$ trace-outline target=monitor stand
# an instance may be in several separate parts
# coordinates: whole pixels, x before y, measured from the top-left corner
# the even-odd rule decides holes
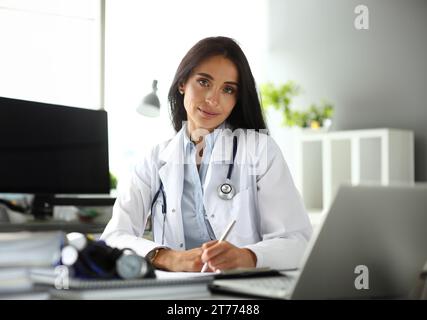
[[[115,198],[108,195],[101,195],[97,194],[89,195],[75,195],[63,196],[52,194],[34,194],[34,196],[32,204],[31,213],[36,220],[45,220],[48,218],[53,217],[53,209],[55,205],[58,206],[113,206],[115,202]]]
[[[53,215],[53,205],[54,195],[52,194],[35,194],[33,200],[31,209],[31,213],[37,221],[38,220],[44,220],[48,217],[52,217]]]

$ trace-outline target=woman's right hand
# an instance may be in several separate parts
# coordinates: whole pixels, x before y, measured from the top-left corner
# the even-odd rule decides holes
[[[203,251],[200,247],[184,251],[178,251],[170,249],[161,249],[158,253],[154,261],[153,260],[153,265],[157,268],[164,270],[178,272],[200,272],[203,266],[201,258]]]

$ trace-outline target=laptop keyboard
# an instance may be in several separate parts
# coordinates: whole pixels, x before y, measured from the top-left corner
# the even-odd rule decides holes
[[[213,287],[220,290],[228,291],[238,293],[253,295],[270,298],[278,298],[282,299],[286,297],[293,282],[290,277],[280,276],[274,277],[264,277],[252,278],[238,279],[216,280],[213,283]]]

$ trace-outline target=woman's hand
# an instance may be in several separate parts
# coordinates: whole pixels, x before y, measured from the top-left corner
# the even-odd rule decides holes
[[[255,254],[250,250],[246,248],[239,248],[233,245],[226,241],[220,241],[215,240],[203,244],[202,246],[203,252],[200,259],[204,262],[208,262],[209,269],[213,271],[219,270],[223,270],[239,268],[256,267],[257,258]]]
[[[203,252],[202,248],[195,248],[190,250],[182,251],[177,251],[169,249],[161,249],[158,253],[153,263],[155,267],[161,269],[169,271],[182,272],[184,271],[189,272],[200,272],[203,266],[203,263],[201,259],[201,256]]]

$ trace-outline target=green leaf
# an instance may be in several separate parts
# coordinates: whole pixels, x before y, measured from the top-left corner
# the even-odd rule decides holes
[[[283,116],[282,124],[285,126],[292,126],[309,127],[312,121],[317,121],[321,126],[325,119],[330,119],[333,117],[334,109],[331,103],[324,101],[321,102],[320,107],[313,103],[304,111],[292,111],[291,106],[294,98],[302,92],[301,87],[291,80],[285,83],[280,85],[275,85],[270,82],[260,85],[260,92],[262,106],[265,110],[272,107],[276,110],[282,112]]]

